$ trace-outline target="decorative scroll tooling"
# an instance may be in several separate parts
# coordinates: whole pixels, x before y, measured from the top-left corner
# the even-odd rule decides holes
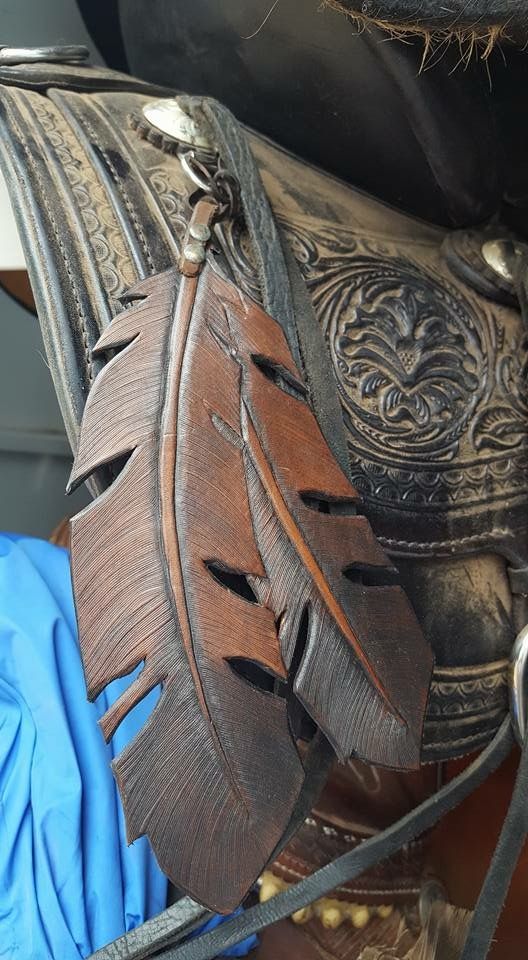
[[[436,248],[394,238],[374,236],[299,217],[284,224],[327,339],[335,371],[348,437],[353,481],[366,503],[385,508],[385,517],[400,508],[424,518],[422,531],[410,539],[425,539],[431,532],[424,512],[437,516],[465,512],[468,520],[493,504],[510,509],[512,497],[526,500],[528,469],[528,340],[518,311],[486,301],[452,275]],[[446,523],[446,539],[454,534]],[[472,534],[476,526],[467,524],[466,529]]]

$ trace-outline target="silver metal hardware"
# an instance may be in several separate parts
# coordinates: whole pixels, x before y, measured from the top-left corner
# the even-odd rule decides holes
[[[190,241],[185,244],[182,252],[184,259],[190,261],[191,263],[198,264],[202,263],[205,259],[205,248],[203,243]]]
[[[181,154],[180,158],[181,166],[185,173],[199,189],[206,193],[213,194],[213,185],[211,176],[203,165],[197,161],[193,150]]]
[[[481,251],[483,258],[489,267],[499,276],[510,283],[514,282],[514,275],[513,266],[515,258],[521,253],[518,248],[511,240],[503,239],[487,240],[483,245]]]
[[[153,127],[165,135],[183,144],[207,150],[211,149],[209,142],[203,135],[195,121],[181,108],[177,98],[165,98],[147,103],[142,109],[143,116]]]
[[[222,165],[218,155],[200,156],[193,150],[189,150],[180,154],[180,162],[185,173],[200,190],[214,199],[218,207],[216,222],[226,218],[236,219],[240,207],[238,182]]]
[[[518,743],[522,746],[525,740],[527,717],[528,655],[528,624],[519,633],[513,646],[510,661],[510,706],[512,726]]]
[[[180,162],[185,173],[200,190],[214,199],[218,207],[216,222],[226,218],[236,219],[239,211],[239,189],[237,180],[226,171],[222,165],[218,156],[198,157],[193,149],[180,154]]]
[[[216,219],[218,221],[228,217],[236,220],[239,208],[239,188],[236,179],[226,170],[212,144],[203,134],[201,127],[181,106],[178,98],[164,98],[146,104],[142,109],[143,117],[152,127],[177,144],[177,153],[184,172],[200,191],[211,196],[216,201],[218,208]],[[201,235],[195,238],[205,242],[209,237],[203,239]]]
[[[90,53],[87,47],[80,45],[62,45],[35,47],[12,47],[3,44],[0,48],[0,66],[13,66],[34,63],[62,63],[66,64],[81,63],[89,59]]]
[[[209,227],[205,224],[191,224],[189,231],[189,235],[195,240],[205,243],[209,240],[211,236],[211,232]]]

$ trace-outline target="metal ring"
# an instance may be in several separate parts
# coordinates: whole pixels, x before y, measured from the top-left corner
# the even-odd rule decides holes
[[[510,706],[512,725],[518,743],[522,746],[525,740],[527,720],[527,697],[528,669],[528,624],[519,632],[512,649],[510,664]]]
[[[213,193],[213,184],[211,178],[207,180],[198,174],[192,161],[195,161],[195,156],[194,151],[188,151],[181,154],[180,158],[181,166],[186,174],[200,189],[209,194]]]
[[[5,45],[0,47],[0,66],[13,66],[31,63],[78,63],[86,61],[90,55],[88,48],[82,45],[62,45],[35,47],[10,47]]]
[[[238,212],[238,192],[236,179],[220,166],[218,156],[213,157],[216,168],[214,171],[208,169],[208,160],[199,158],[193,150],[188,150],[179,154],[180,162],[185,173],[200,190],[214,199],[217,205],[215,219],[216,223],[228,216],[232,218],[236,217]]]

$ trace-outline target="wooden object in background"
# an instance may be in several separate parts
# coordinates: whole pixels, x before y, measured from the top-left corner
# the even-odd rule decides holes
[[[31,312],[36,313],[36,309],[32,290],[30,285],[27,271],[23,270],[4,270],[0,272],[0,286],[11,296]]]

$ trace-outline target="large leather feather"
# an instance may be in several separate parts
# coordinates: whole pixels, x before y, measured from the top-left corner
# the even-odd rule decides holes
[[[129,295],[130,306],[111,323],[98,342],[97,352],[119,350],[101,371],[88,398],[71,482],[74,486],[102,464],[128,457],[113,485],[72,521],[73,574],[82,651],[90,698],[94,697],[113,679],[143,663],[143,671],[101,721],[108,738],[127,711],[153,687],[162,684],[160,701],[147,725],[113,764],[124,804],[130,840],[147,833],[163,869],[175,883],[215,910],[229,910],[240,901],[283,837],[303,789],[304,770],[289,729],[288,704],[296,697],[343,758],[353,753],[371,762],[401,767],[417,766],[432,658],[401,588],[390,583],[391,569],[365,518],[355,514],[357,495],[330,452],[308,402],[308,396],[279,324],[208,265],[198,279],[181,278],[175,270],[143,281]],[[258,677],[276,678],[266,686]]]

